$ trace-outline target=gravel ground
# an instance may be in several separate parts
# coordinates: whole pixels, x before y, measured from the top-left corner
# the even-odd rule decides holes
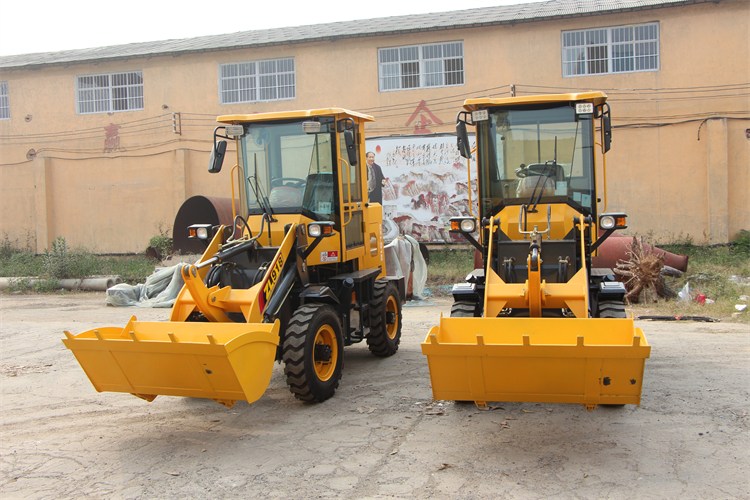
[[[432,401],[427,364],[419,346],[429,328],[451,309],[448,301],[436,299],[405,308],[402,346],[395,356],[378,360],[361,344],[346,348],[343,380],[335,396],[323,404],[300,404],[288,391],[281,366],[277,365],[266,393],[258,402],[226,408],[208,400],[159,397],[151,404],[126,394],[96,392],[62,341],[64,329],[76,333],[98,326],[123,325],[133,313],[141,320],[166,320],[169,311],[104,307],[103,294],[2,296],[0,297],[0,367],[2,431],[0,446],[0,495],[3,499],[320,498],[414,498],[643,499],[750,498],[750,435],[748,425],[750,374],[750,327],[741,324],[639,322],[653,348],[647,363],[641,407],[600,407],[589,413],[580,405],[493,402],[485,412],[472,405]]]

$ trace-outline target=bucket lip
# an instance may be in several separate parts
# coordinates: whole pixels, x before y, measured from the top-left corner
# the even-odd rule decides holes
[[[650,350],[650,345],[645,334],[641,328],[635,326],[634,318],[483,318],[441,317],[439,325],[431,326],[421,346],[476,346],[481,345],[475,340],[478,335],[485,337],[485,345],[531,347],[582,347],[577,345],[577,337],[584,337],[584,348],[646,348]],[[614,330],[618,330],[619,343],[608,343],[586,344],[586,337],[594,335],[600,337],[608,335]],[[458,333],[459,341],[439,341],[442,327]],[[544,336],[548,339],[555,334],[565,342],[534,343],[534,337]],[[492,342],[492,337],[504,336],[513,335],[513,342],[505,343]],[[567,328],[576,325],[573,332],[562,334],[556,331],[558,326],[564,321]],[[525,336],[529,337],[531,346],[524,346],[522,341]],[[458,326],[467,321],[474,321],[473,325]],[[637,337],[639,345],[633,347],[632,340]],[[483,327],[483,332],[476,333],[478,325]],[[477,320],[486,320],[481,324],[476,324]],[[502,332],[496,323],[502,323]],[[430,338],[435,335],[435,344]],[[513,329],[513,334],[507,331]]]
[[[67,343],[86,342],[122,342],[127,343],[134,342],[127,332],[134,331],[137,339],[138,327],[147,324],[150,332],[158,326],[158,336],[163,338],[149,338],[153,333],[145,334],[144,338],[137,340],[146,344],[158,343],[163,344],[177,344],[197,346],[214,346],[222,347],[229,353],[246,344],[253,342],[266,342],[278,346],[280,323],[277,319],[274,323],[190,323],[190,330],[198,329],[205,330],[201,332],[191,331],[188,336],[184,333],[180,334],[179,330],[184,328],[184,322],[157,322],[147,321],[141,322],[135,321],[131,322],[125,327],[103,327],[93,328],[62,340],[70,350],[74,348]],[[232,336],[227,341],[212,337],[217,334],[221,337]],[[173,333],[178,341],[171,340],[168,333]],[[99,340],[96,335],[97,330],[103,340]],[[180,340],[181,334],[184,340]]]

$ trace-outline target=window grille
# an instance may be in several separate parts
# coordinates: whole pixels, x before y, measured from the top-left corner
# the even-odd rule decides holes
[[[463,85],[464,79],[463,42],[449,42],[433,44],[379,49],[378,55],[379,65],[379,89],[382,91]]]
[[[79,114],[85,114],[139,110],[143,109],[143,79],[141,71],[81,76],[77,77],[77,108]]]
[[[562,33],[562,58],[563,76],[568,77],[583,75],[588,75],[645,71],[654,71],[659,69],[659,34],[658,23],[640,25],[600,28],[588,30],[568,31]]]
[[[296,98],[296,84],[294,58],[283,59],[222,64],[220,66],[220,82],[219,91],[221,104],[289,99]]]
[[[0,82],[0,120],[10,118],[9,105],[9,101],[8,82]]]

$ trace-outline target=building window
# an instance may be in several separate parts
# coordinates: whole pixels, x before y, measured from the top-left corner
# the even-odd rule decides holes
[[[379,71],[379,91],[464,85],[464,79],[463,42],[450,42],[445,43],[378,49]]]
[[[138,110],[143,109],[143,79],[141,70],[132,72],[79,76],[77,80],[77,108],[79,114],[84,114]]]
[[[8,82],[0,82],[0,120],[6,119],[10,119],[9,105]]]
[[[296,91],[294,57],[283,59],[224,64],[220,64],[220,104],[291,99],[296,97]]]
[[[562,33],[562,56],[563,76],[568,77],[585,75],[647,71],[659,70],[659,27],[657,23],[639,25],[602,28],[588,30],[568,31]]]

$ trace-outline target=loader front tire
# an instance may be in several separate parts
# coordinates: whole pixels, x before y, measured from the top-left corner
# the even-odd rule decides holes
[[[600,318],[625,318],[627,317],[624,304],[622,301],[608,300],[599,301],[598,308],[598,312],[597,316]]]
[[[371,315],[370,320],[370,333],[367,339],[368,348],[374,356],[385,357],[390,356],[396,353],[400,342],[402,325],[402,315],[401,302],[398,290],[394,284],[385,280],[376,280],[374,287],[374,296],[370,306]]]
[[[477,308],[477,304],[475,302],[465,301],[457,301],[452,305],[451,310],[450,317],[476,317]]]
[[[323,304],[308,304],[297,309],[291,317],[284,337],[282,359],[285,365],[284,370],[290,390],[298,400],[309,402],[315,401],[321,402],[333,396],[341,378],[343,366],[343,340],[342,331],[337,314],[331,306]]]

